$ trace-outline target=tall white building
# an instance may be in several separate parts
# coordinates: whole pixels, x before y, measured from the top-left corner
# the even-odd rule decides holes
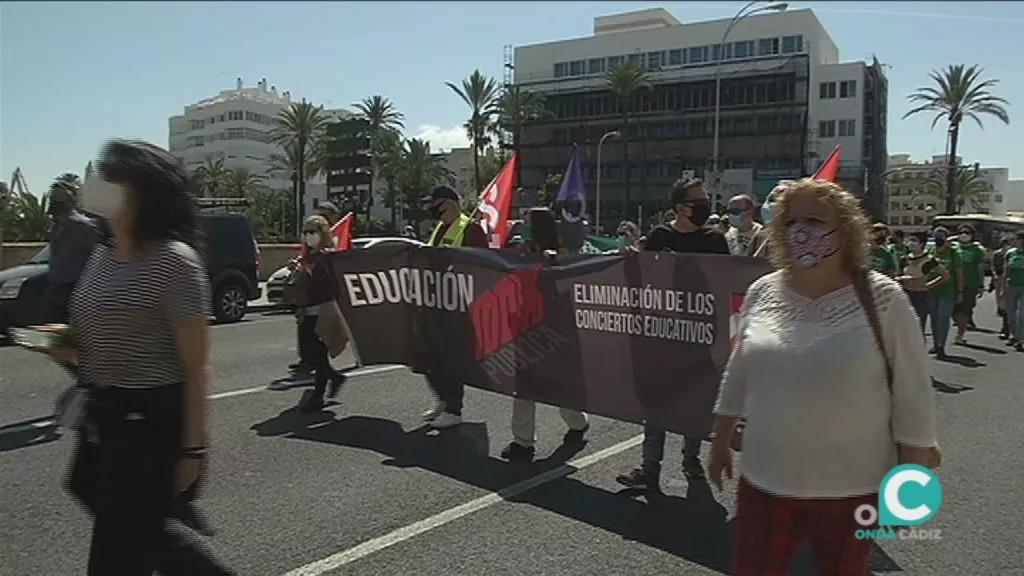
[[[811,9],[759,14],[739,20],[725,37],[731,19],[684,23],[665,10],[658,8],[595,18],[593,36],[516,47],[514,53],[514,84],[545,96],[555,117],[528,126],[521,137],[523,185],[536,186],[566,163],[573,144],[581,146],[589,188],[593,188],[596,172],[597,143],[610,131],[623,129],[620,103],[607,87],[606,72],[624,63],[633,63],[646,70],[654,87],[637,95],[632,103],[627,162],[622,137],[605,140],[602,156],[602,216],[612,219],[648,214],[665,207],[667,187],[685,171],[712,180],[716,96],[715,79],[721,77],[718,165],[725,193],[745,189],[761,200],[780,179],[808,175],[838,143],[843,147],[842,183],[859,194],[867,191],[874,208],[880,211],[882,193],[870,184],[886,169],[885,126],[887,83],[878,62],[840,62],[839,49]],[[631,188],[630,207],[624,204],[627,177]]]
[[[1024,213],[1024,179],[1010,179],[1007,184],[1007,192],[1005,196],[1007,212]]]

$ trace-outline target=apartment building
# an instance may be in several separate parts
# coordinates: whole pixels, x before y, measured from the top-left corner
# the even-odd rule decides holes
[[[841,63],[837,46],[811,10],[761,14],[742,19],[724,36],[731,19],[683,23],[662,8],[595,18],[593,36],[518,47],[514,50],[514,84],[544,96],[554,117],[527,125],[521,136],[521,184],[529,189],[539,187],[549,174],[563,171],[574,144],[579,145],[591,195],[596,185],[598,146],[604,134],[623,129],[623,110],[604,79],[608,70],[628,61],[646,69],[653,88],[634,97],[625,137],[608,137],[601,147],[601,225],[606,229],[622,218],[635,219],[667,208],[667,188],[686,171],[710,181],[723,203],[730,194],[743,192],[762,199],[780,179],[800,177],[812,171],[836,144],[843,145],[845,183],[860,194],[872,189],[863,183],[884,170],[886,85],[879,63]],[[718,176],[712,173],[716,78],[721,77]]]

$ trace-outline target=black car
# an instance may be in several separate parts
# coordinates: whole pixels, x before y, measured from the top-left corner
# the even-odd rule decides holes
[[[212,292],[211,310],[219,322],[237,322],[245,316],[248,301],[259,299],[262,293],[258,283],[260,261],[258,245],[252,235],[247,218],[241,214],[201,214],[200,221],[204,234],[204,254]],[[8,328],[45,323],[44,297],[50,250],[48,245],[26,263],[0,272],[0,334],[6,334]]]

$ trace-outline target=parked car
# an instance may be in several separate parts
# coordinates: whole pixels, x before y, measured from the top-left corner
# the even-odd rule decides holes
[[[267,301],[272,306],[284,308],[290,308],[294,306],[285,300],[285,286],[291,271],[285,266],[275,271],[268,279],[266,285]],[[361,249],[379,245],[394,244],[407,244],[417,246],[426,246],[426,243],[408,237],[371,237],[354,239],[351,246],[355,249]]]
[[[245,316],[248,301],[259,299],[262,293],[258,282],[260,261],[258,246],[251,233],[248,220],[243,214],[201,214],[200,221],[204,234],[204,254],[212,292],[211,310],[218,322],[237,322]],[[44,296],[47,284],[46,277],[49,265],[50,249],[47,245],[25,264],[0,271],[0,334],[6,335],[8,328],[29,326],[46,322]]]

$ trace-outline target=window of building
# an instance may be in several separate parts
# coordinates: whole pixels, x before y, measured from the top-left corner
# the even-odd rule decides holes
[[[750,58],[755,55],[754,48],[754,41],[743,41],[733,43],[734,58],[739,59]]]
[[[644,54],[633,53],[627,56],[627,62],[634,65],[638,66],[642,68],[645,67],[645,61],[646,59]]]
[[[766,38],[758,40],[758,56],[767,56],[779,54],[779,38]]]
[[[574,61],[570,63],[569,71],[569,75],[574,76],[584,75],[585,65],[585,61],[580,60],[578,61]]]
[[[856,91],[856,80],[849,80],[840,82],[840,95],[839,93],[840,98],[851,98],[855,97]]]
[[[624,56],[613,56],[608,58],[608,67],[609,69],[617,67],[622,65],[625,61]]]
[[[691,47],[689,50],[689,63],[696,64],[705,62],[707,59],[708,46],[701,46],[697,47]]]
[[[818,138],[831,138],[835,137],[836,133],[836,121],[832,120],[827,121],[820,121],[818,128]]]
[[[649,52],[647,55],[647,67],[650,69],[657,69],[661,68],[664,64],[665,60],[665,51],[657,51],[655,52]]]
[[[554,68],[554,77],[557,78],[563,77],[567,75],[567,67],[568,69],[567,63],[562,62],[558,63],[555,63]]]
[[[683,65],[683,51],[679,49],[668,50],[668,64],[671,66]]]
[[[838,121],[838,135],[841,137],[852,137],[856,135],[856,121],[853,119],[848,119]]]
[[[599,74],[605,72],[605,59],[601,58],[595,58],[593,59],[589,59],[588,64],[588,74]]]
[[[823,82],[819,84],[819,99],[835,99],[837,91],[836,82]]]
[[[798,53],[802,52],[803,46],[803,40],[802,35],[797,35],[793,36],[784,36],[782,39],[782,53],[785,54]]]

